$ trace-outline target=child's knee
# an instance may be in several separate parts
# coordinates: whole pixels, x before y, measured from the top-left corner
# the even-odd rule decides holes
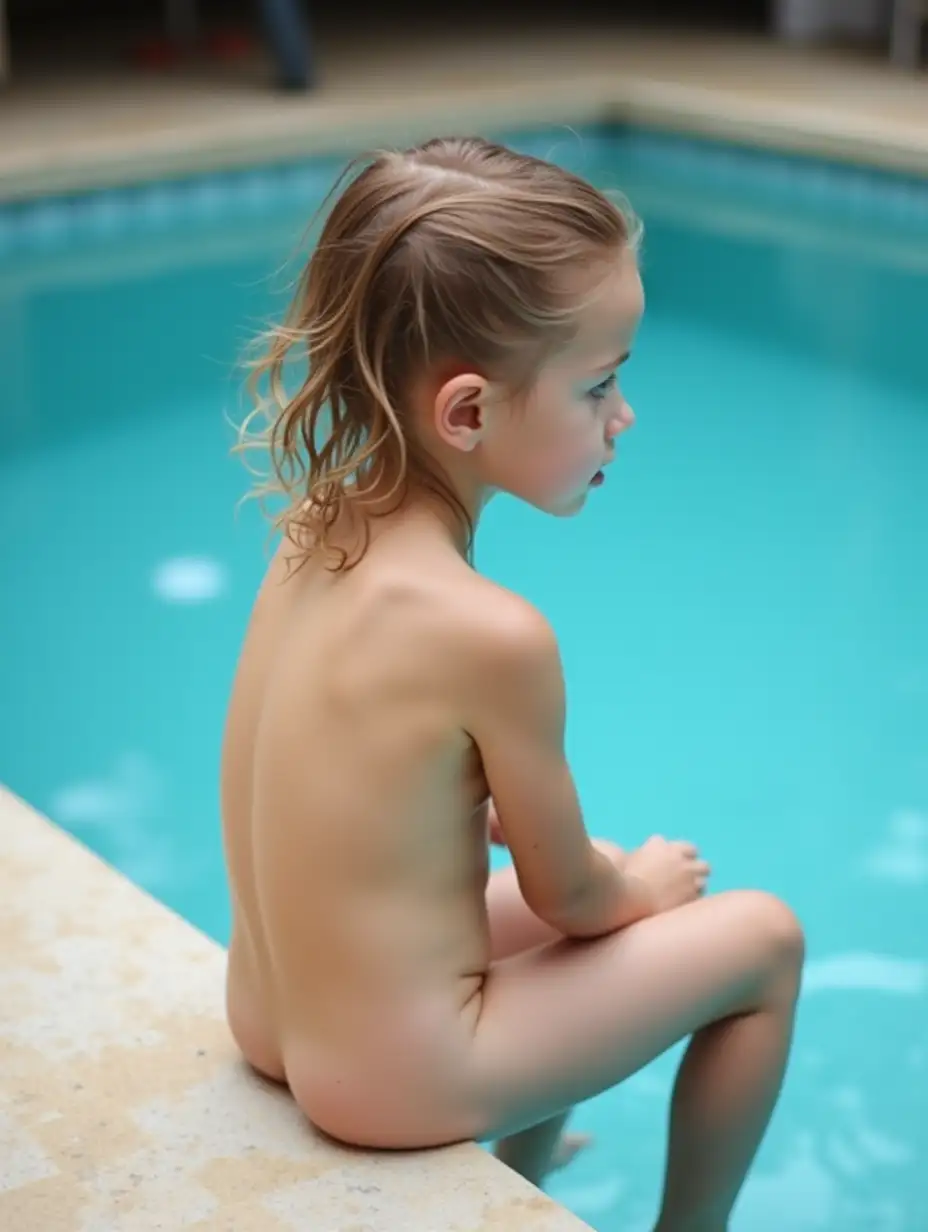
[[[757,947],[757,970],[767,998],[795,1000],[798,994],[805,954],[805,937],[801,923],[790,907],[774,895],[761,891],[748,891],[743,894],[746,919],[745,924]]]

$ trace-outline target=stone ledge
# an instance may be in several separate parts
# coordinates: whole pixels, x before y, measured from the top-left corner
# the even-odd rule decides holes
[[[473,1144],[432,1152],[380,1155],[341,1148],[314,1134],[285,1092],[259,1080],[241,1063],[225,1026],[223,1009],[224,951],[14,797],[0,788],[0,1206],[0,1227],[18,1232],[128,1232],[190,1228],[206,1232],[456,1232],[582,1232],[590,1229]]]
[[[112,70],[90,78],[62,72],[16,87],[0,115],[0,202],[312,157],[416,140],[441,131],[503,131],[531,124],[564,126],[624,122],[923,175],[928,174],[928,129],[924,123],[927,79],[850,53],[801,52],[767,39],[637,31],[605,23],[600,29],[539,28],[532,33],[476,28],[452,40],[399,29],[382,37],[357,30],[324,50],[325,71],[319,89],[307,95],[278,95],[245,73],[237,86],[203,77],[164,79]]]

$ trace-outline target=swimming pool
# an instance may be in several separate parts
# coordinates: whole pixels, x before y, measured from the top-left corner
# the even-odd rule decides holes
[[[928,1224],[928,894],[928,188],[915,183],[652,135],[523,133],[514,143],[561,158],[600,183],[624,188],[645,218],[648,315],[626,382],[640,419],[607,483],[579,522],[550,522],[507,501],[491,508],[477,546],[480,566],[542,606],[561,635],[571,703],[569,746],[592,830],[630,845],[654,831],[695,837],[713,861],[717,886],[760,884],[786,896],[806,922],[811,956],[792,1074],[773,1128],[738,1211],[739,1232],[922,1232]],[[281,270],[335,166],[315,164],[0,211],[0,778],[197,926],[225,941],[228,925],[215,802],[218,753],[226,696],[244,622],[263,568],[266,533],[254,506],[234,511],[246,483],[224,415],[240,410],[234,361],[251,330],[284,305],[291,266]],[[550,1190],[601,1232],[646,1232],[658,1188],[672,1056],[577,1114],[598,1141]]]

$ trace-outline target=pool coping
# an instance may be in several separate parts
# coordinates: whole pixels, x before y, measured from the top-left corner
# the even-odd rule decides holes
[[[419,140],[440,131],[497,131],[539,124],[550,127],[553,115],[561,126],[598,124],[637,126],[928,177],[928,126],[915,126],[841,107],[839,98],[830,106],[785,97],[774,99],[733,93],[730,88],[675,81],[646,72],[621,70],[535,81],[486,82],[478,89],[449,88],[421,91],[410,97],[378,97],[353,101],[298,98],[283,106],[241,115],[232,133],[226,117],[203,120],[154,132],[100,134],[55,151],[54,162],[39,150],[0,160],[0,202],[32,199],[71,192],[146,183],[165,178],[245,168]]]
[[[287,1093],[256,1078],[239,1060],[224,1021],[224,951],[9,792],[0,788],[0,902],[0,1218],[0,1227],[54,1232],[104,1226],[109,1229],[194,1227],[202,1232],[282,1232],[293,1229],[348,1232],[496,1232],[517,1228],[537,1232],[591,1232],[587,1226],[472,1143],[433,1152],[381,1155],[345,1149],[322,1139],[301,1117]]]

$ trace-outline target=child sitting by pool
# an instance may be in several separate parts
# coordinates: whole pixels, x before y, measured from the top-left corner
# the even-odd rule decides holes
[[[234,916],[228,968],[228,1022],[245,1058],[261,1073],[287,1084],[308,1119],[334,1138],[366,1148],[427,1148],[469,1139],[498,1138],[498,1156],[537,1184],[571,1145],[560,1138],[570,1107],[620,1082],[684,1037],[692,1037],[674,1088],[660,1231],[718,1232],[726,1222],[775,1105],[787,1061],[803,955],[802,930],[787,906],[760,891],[705,895],[709,868],[691,843],[655,837],[633,852],[588,837],[564,748],[565,698],[554,632],[532,605],[478,575],[470,563],[473,532],[491,495],[503,491],[557,517],[578,514],[603,479],[633,415],[617,384],[643,310],[634,223],[588,183],[553,165],[478,139],[446,139],[368,160],[334,202],[293,304],[256,374],[270,388],[263,436],[284,503],[282,541],[255,603],[230,704],[224,751],[222,813]],[[598,613],[590,629],[605,656],[621,633],[618,614]],[[488,838],[507,844],[514,867],[489,875]],[[284,388],[292,357],[303,360],[295,393]]]

